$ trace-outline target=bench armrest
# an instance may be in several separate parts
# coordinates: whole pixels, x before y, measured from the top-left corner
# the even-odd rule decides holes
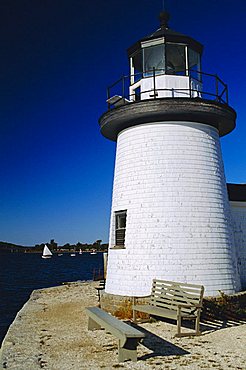
[[[194,309],[190,312],[194,314],[197,311],[198,314],[199,312],[202,307],[202,305],[200,304],[179,304],[177,307],[177,314],[179,317],[181,313],[181,309],[184,308],[189,308]]]
[[[202,308],[202,304],[180,304],[179,303],[178,308]]]

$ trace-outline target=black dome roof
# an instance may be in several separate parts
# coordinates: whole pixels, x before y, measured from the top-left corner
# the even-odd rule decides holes
[[[128,56],[130,56],[136,51],[141,48],[141,42],[159,38],[164,36],[165,42],[181,43],[185,44],[189,46],[194,50],[201,54],[202,54],[203,49],[203,45],[191,37],[175,31],[169,28],[168,26],[169,14],[166,12],[162,12],[160,15],[160,24],[161,22],[160,28],[159,28],[153,33],[143,38],[138,41],[133,45],[127,49]]]

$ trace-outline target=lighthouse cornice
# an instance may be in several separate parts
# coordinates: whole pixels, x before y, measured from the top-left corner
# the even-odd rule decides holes
[[[171,98],[157,99],[144,100],[119,106],[106,112],[100,117],[99,122],[102,134],[107,138],[111,140],[116,141],[119,133],[124,129],[142,124],[154,122],[161,122],[163,125],[166,122],[182,120],[182,121],[197,122],[212,126],[218,129],[220,136],[224,136],[231,132],[235,127],[236,123],[236,112],[229,105],[209,100],[198,98]]]

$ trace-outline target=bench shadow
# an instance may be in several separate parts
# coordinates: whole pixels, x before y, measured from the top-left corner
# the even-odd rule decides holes
[[[246,324],[246,320],[234,319],[223,319],[225,320],[219,319],[213,319],[207,320],[209,319],[204,319],[200,324],[200,326],[202,334],[205,332],[212,332],[223,329],[232,327],[239,326],[245,324]]]
[[[234,318],[230,319],[223,319],[225,320],[212,318],[211,319],[205,318],[200,322],[200,327],[201,335],[203,335],[219,330],[236,326],[240,326],[241,325],[246,324],[246,320],[242,319],[238,319]],[[194,324],[195,323],[190,320],[182,320],[182,328],[185,329],[190,329],[194,331]],[[153,316],[154,317],[156,321],[160,321],[169,323],[175,326],[177,325],[175,320]]]
[[[213,318],[211,319],[203,319],[200,323],[200,327],[201,335],[203,335],[223,329],[238,326],[245,324],[246,324],[246,320],[236,319],[219,319]],[[190,321],[183,320],[182,323],[182,327],[194,330],[194,325],[195,324]],[[176,325],[175,321],[173,325]]]
[[[178,356],[182,356],[190,354],[191,353],[187,351],[182,348],[167,341],[147,330],[142,327],[140,327],[132,322],[125,322],[128,324],[137,329],[145,334],[145,338],[141,341],[141,344],[145,346],[147,348],[152,351],[152,353],[144,355],[138,358],[140,360],[146,360],[153,357],[162,356],[170,356],[174,355]]]

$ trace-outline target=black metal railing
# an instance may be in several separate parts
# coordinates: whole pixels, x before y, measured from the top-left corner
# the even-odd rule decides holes
[[[132,75],[123,76],[113,84],[107,88],[107,101],[109,110],[113,108],[124,104],[133,103],[141,100],[161,98],[173,98],[177,97],[182,98],[197,98],[213,100],[223,104],[228,104],[228,87],[218,76],[207,73],[190,70],[181,71],[178,73],[167,74],[163,69],[157,69],[153,68],[152,70],[139,73]],[[164,88],[160,87],[160,80],[158,81],[159,77],[164,75],[167,76],[185,77],[188,79],[187,88]],[[141,84],[144,79],[150,79],[151,89],[144,89]]]

